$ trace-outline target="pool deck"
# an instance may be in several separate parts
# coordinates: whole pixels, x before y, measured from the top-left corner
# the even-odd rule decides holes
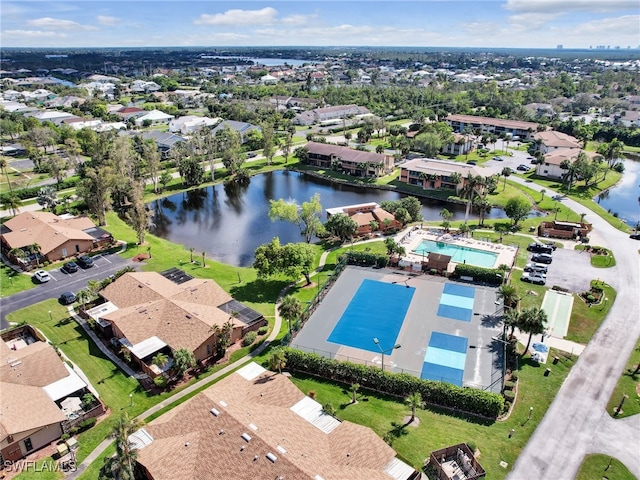
[[[418,227],[412,227],[397,234],[395,238],[396,242],[405,248],[406,253],[402,258],[404,264],[420,264],[427,257],[420,254],[413,253],[418,247],[423,240],[429,240],[447,243],[452,245],[469,248],[496,254],[496,261],[493,268],[497,268],[501,264],[509,265],[510,267],[514,265],[517,252],[517,248],[509,245],[499,244],[480,241],[465,237],[464,235],[453,235],[436,228],[422,229]],[[453,272],[457,263],[452,261],[449,265],[448,271]]]

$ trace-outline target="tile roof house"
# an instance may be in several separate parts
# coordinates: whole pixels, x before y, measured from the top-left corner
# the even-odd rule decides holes
[[[565,160],[572,164],[577,160],[578,156],[582,151],[580,148],[562,148],[564,149],[553,150],[543,156],[542,163],[537,164],[536,169],[536,175],[551,178],[561,179],[565,172],[566,171],[561,168],[560,167]],[[599,155],[595,152],[585,152],[584,152],[586,156],[592,159]]]
[[[238,341],[249,331],[256,330],[267,323],[263,316],[237,302],[213,280],[194,279],[178,284],[156,272],[130,272],[123,275],[100,292],[100,296],[115,308],[107,308],[98,321],[110,323],[113,334],[131,352],[142,369],[153,377],[159,373],[151,365],[152,356],[168,347],[170,353],[182,348],[192,351],[197,361],[205,361],[215,354],[217,339],[213,326],[221,327],[227,322],[232,322],[231,343]],[[235,318],[231,312],[242,312]]]
[[[451,126],[455,132],[460,133],[467,129],[480,129],[482,133],[491,133],[498,134],[505,133],[525,139],[530,139],[534,132],[536,132],[538,127],[537,123],[513,120],[501,119],[486,117],[456,114],[451,114],[444,120]]]
[[[69,419],[60,404],[70,396],[79,396],[87,392],[87,385],[72,368],[63,363],[53,347],[41,339],[37,332],[27,325],[4,333],[0,342],[0,454],[5,461],[15,461],[59,438],[64,432],[65,424]]]
[[[541,132],[537,132],[533,138],[539,145],[538,149],[543,155],[553,151],[564,149],[571,149],[580,148],[581,146],[578,140],[574,137],[558,131],[552,130]]]
[[[219,118],[213,118],[190,115],[179,117],[170,121],[169,126],[169,131],[173,133],[178,132],[185,134],[192,133],[203,127],[213,127],[222,120]]]
[[[455,189],[456,192],[463,188],[467,181],[467,176],[482,176],[482,171],[477,167],[470,165],[461,163],[425,158],[417,158],[406,162],[402,165],[401,170],[398,180],[408,184],[421,186],[424,189]],[[458,173],[462,176],[460,182],[455,183],[452,178],[452,173]]]
[[[8,220],[2,225],[0,239],[3,252],[6,253],[15,248],[24,250],[34,244],[40,245],[40,256],[49,261],[55,261],[90,251],[94,247],[96,240],[89,231],[97,227],[88,217],[73,217],[69,218],[61,217],[49,212],[24,212]]]
[[[137,461],[147,480],[160,480],[182,478],[231,478],[235,480],[274,479],[345,480],[405,480],[419,478],[419,473],[396,457],[396,452],[370,429],[347,421],[342,422],[322,412],[322,406],[302,393],[287,377],[267,371],[255,363],[251,363],[158,418],[128,438],[138,449]]]
[[[358,225],[356,235],[363,235],[373,233],[372,222],[375,222],[378,226],[377,231],[383,231],[387,230],[398,229],[402,227],[401,223],[395,219],[394,215],[380,207],[376,202],[362,204],[345,206],[326,209],[327,217],[338,214],[343,214],[348,216],[354,220]]]
[[[367,177],[380,176],[391,171],[394,165],[394,161],[393,156],[366,151],[352,149],[348,147],[315,142],[308,142],[305,147],[308,153],[307,164],[323,168],[335,168],[348,174],[355,176]]]
[[[258,127],[249,123],[231,120],[224,120],[217,125],[212,131],[212,135],[214,135],[220,130],[222,130],[227,127],[236,132],[240,135],[241,143],[246,143],[248,140],[248,134],[252,131],[256,130],[261,131],[260,127]]]

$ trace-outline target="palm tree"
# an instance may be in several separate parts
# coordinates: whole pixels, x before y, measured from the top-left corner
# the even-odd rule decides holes
[[[483,226],[486,214],[490,212],[492,207],[490,202],[486,197],[486,195],[482,195],[474,198],[473,204],[477,210],[479,215],[479,226]]]
[[[282,369],[285,368],[287,359],[286,360],[286,355],[283,349],[278,348],[273,350],[268,360],[269,368],[272,370],[276,370],[280,373],[282,373]]]
[[[278,312],[288,323],[290,333],[292,331],[291,326],[292,322],[299,318],[302,313],[302,305],[300,301],[295,297],[291,295],[288,295],[283,298],[281,302],[278,306]]]
[[[169,359],[169,357],[165,354],[161,352],[158,352],[152,359],[152,363],[157,366],[161,369],[165,366]]]
[[[6,195],[4,204],[11,212],[13,216],[17,215],[19,212],[19,207],[22,206],[22,201],[16,193],[12,192]]]
[[[505,326],[511,329],[509,337],[513,337],[515,328],[519,324],[520,318],[520,312],[514,308],[506,309],[503,319]]]
[[[0,171],[5,175],[9,189],[10,194],[13,194],[12,186],[9,178],[8,175],[7,169],[8,163],[6,158],[2,156],[0,156]]]
[[[135,464],[137,457],[137,451],[134,447],[134,444],[129,440],[129,436],[141,428],[143,424],[140,420],[129,418],[128,413],[124,412],[112,428],[110,437],[115,438],[116,451],[116,455],[106,462],[105,467],[113,476],[113,478],[118,478],[121,480],[135,480]]]
[[[535,307],[525,308],[521,313],[518,324],[518,328],[525,333],[529,333],[528,342],[522,354],[523,357],[527,352],[531,342],[532,336],[535,334],[542,334],[546,328],[544,326],[547,321],[547,315],[542,309]]]
[[[188,369],[194,367],[196,364],[195,356],[191,350],[184,348],[180,348],[173,353],[173,356],[175,368],[179,377],[182,378]]]
[[[415,420],[416,408],[423,408],[424,404],[422,397],[420,392],[414,392],[407,396],[405,400],[408,405],[410,406],[411,410],[411,419],[406,423],[411,424]]]
[[[41,247],[38,243],[34,243],[28,247],[30,252],[35,255],[38,267],[40,267],[40,262],[39,264],[40,259]]]
[[[352,396],[351,401],[352,404],[354,404],[358,403],[357,398],[357,393],[360,387],[361,386],[357,383],[353,383],[350,388]]]
[[[77,292],[76,297],[77,301],[81,303],[82,307],[84,308],[86,304],[89,299],[90,295],[89,291],[85,289],[82,289]]]
[[[327,415],[329,415],[335,417],[336,413],[336,409],[330,402],[325,404],[322,407],[322,412]]]
[[[511,168],[505,166],[501,172],[501,176],[505,177],[504,178],[503,188],[503,192],[506,188],[506,185],[507,177],[511,175],[512,171]]]
[[[27,256],[27,254],[23,249],[19,248],[13,248],[8,252],[9,256],[10,256],[14,257],[20,264]]]
[[[503,284],[497,289],[497,294],[498,298],[503,300],[503,304],[506,308],[511,309],[517,308],[519,301],[518,292],[516,287],[510,284]]]
[[[462,180],[462,176],[461,174],[457,172],[453,172],[453,173],[449,175],[449,179],[452,184],[454,185],[454,189],[457,195],[458,190],[458,186]]]
[[[467,197],[467,203],[466,207],[464,223],[467,223],[472,203],[474,198],[478,193],[478,187],[484,185],[484,179],[480,176],[474,176],[470,172],[466,178],[466,183],[463,189],[462,195]]]
[[[189,249],[190,253],[190,263],[193,263],[194,259],[193,261],[193,253],[195,249],[194,247],[190,247]]]

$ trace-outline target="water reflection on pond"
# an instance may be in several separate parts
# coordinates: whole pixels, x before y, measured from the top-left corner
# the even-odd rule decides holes
[[[319,193],[323,209],[361,203],[400,199],[404,195],[391,191],[359,188],[335,184],[294,172],[279,171],[253,176],[249,185],[243,186],[232,184],[218,185],[177,194],[152,202],[150,206],[154,212],[154,225],[152,233],[188,248],[193,247],[197,253],[204,251],[212,258],[231,265],[247,266],[252,263],[255,249],[278,235],[282,243],[304,241],[297,227],[287,222],[273,222],[268,218],[269,200],[285,199],[299,203],[307,201],[313,194]],[[454,219],[464,219],[464,206],[433,200],[423,199],[423,217],[428,220],[440,220],[439,212],[445,207],[454,214]],[[504,211],[493,208],[486,218],[504,218]]]
[[[619,183],[612,188],[598,195],[595,200],[606,210],[622,219],[630,226],[635,226],[640,220],[640,161],[628,159],[624,160],[625,170]]]

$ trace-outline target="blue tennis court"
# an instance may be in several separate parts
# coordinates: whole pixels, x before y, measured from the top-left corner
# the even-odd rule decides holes
[[[467,338],[433,331],[432,333],[425,356],[420,378],[439,381],[445,381],[462,387],[468,342]]]
[[[361,349],[376,353],[380,351],[378,346],[373,342],[373,338],[379,339],[381,347],[385,349],[390,348],[395,344],[416,288],[402,285],[381,282],[369,279],[364,279],[331,333],[327,339],[328,342]]]
[[[470,322],[472,317],[475,298],[475,288],[452,284],[446,284],[441,295],[437,315],[443,317],[468,322]]]

